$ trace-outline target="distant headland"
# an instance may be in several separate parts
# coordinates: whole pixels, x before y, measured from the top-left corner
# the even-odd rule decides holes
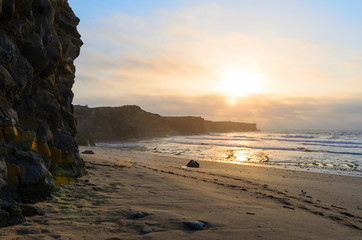
[[[79,145],[92,145],[96,142],[106,142],[123,141],[129,139],[137,139],[151,137],[159,137],[183,135],[190,135],[205,134],[213,132],[226,132],[257,131],[256,123],[248,123],[224,121],[210,121],[206,120],[201,117],[191,116],[176,116],[178,117],[163,116],[145,111],[138,106],[132,105],[128,105],[120,107],[102,107],[90,108],[86,106],[75,105],[74,108],[74,113],[77,120],[77,133],[76,140]]]

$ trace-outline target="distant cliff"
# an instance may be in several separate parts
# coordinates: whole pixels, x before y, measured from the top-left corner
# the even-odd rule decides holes
[[[75,140],[81,145],[91,145],[97,142],[107,142],[118,141],[148,137],[161,137],[173,135],[191,135],[204,134],[212,132],[250,131],[257,131],[256,123],[221,122],[217,122],[207,121],[200,117],[187,116],[183,117],[165,117],[144,111],[140,107],[131,105],[119,107],[103,107],[91,108],[84,106],[79,106],[75,105],[74,111],[77,121],[77,129],[78,133]]]
[[[0,0],[0,206],[3,210],[5,202],[13,199],[30,201],[43,199],[49,195],[54,182],[61,182],[84,174],[84,164],[79,155],[77,145],[74,139],[76,131],[72,102],[73,94],[71,90],[75,75],[74,59],[78,56],[82,42],[76,28],[79,21],[68,4],[67,0]],[[5,224],[7,213],[0,210],[0,225]]]

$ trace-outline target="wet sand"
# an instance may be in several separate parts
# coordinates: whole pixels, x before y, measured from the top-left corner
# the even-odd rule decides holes
[[[362,178],[241,165],[200,161],[200,168],[186,168],[187,159],[159,156],[145,152],[120,151],[109,149],[93,148],[95,155],[82,155],[85,161],[88,174],[74,183],[63,185],[56,188],[53,199],[35,204],[42,215],[26,218],[26,223],[0,229],[0,239],[162,239],[362,239]],[[199,231],[193,230],[183,224],[183,221],[195,221],[196,219],[205,223],[205,229]],[[138,212],[143,212],[147,216],[137,219],[132,216]],[[152,229],[151,233],[143,234],[142,229]]]

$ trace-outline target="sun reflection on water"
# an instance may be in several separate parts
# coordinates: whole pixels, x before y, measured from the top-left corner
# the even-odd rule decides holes
[[[269,157],[262,152],[257,151],[253,151],[249,149],[236,149],[228,152],[228,154],[224,156],[222,161],[225,162],[237,164],[241,164],[260,163],[264,163],[269,162]]]

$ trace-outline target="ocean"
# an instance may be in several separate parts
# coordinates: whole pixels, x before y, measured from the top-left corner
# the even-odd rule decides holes
[[[183,136],[176,136],[110,144],[106,143],[99,143],[96,145],[110,147],[124,150],[141,151],[147,151],[151,153],[179,157],[196,160],[200,160],[224,162],[232,164],[244,164],[291,169],[297,170],[356,176],[362,177],[362,131],[337,131],[295,130],[264,130],[266,131],[250,132],[216,133],[205,135]]]

